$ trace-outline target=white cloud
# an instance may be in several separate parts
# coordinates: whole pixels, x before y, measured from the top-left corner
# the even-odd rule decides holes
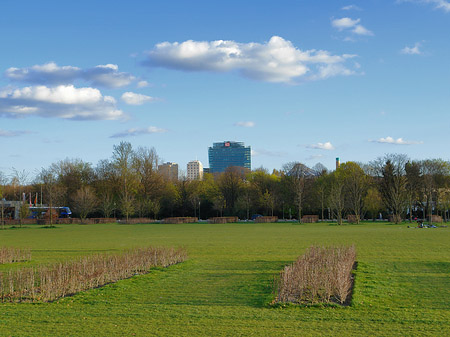
[[[118,66],[113,64],[99,65],[91,68],[83,69],[71,66],[59,66],[53,62],[41,65],[37,65],[27,68],[17,68],[13,67],[6,70],[5,76],[11,80],[16,81],[34,84],[49,85],[73,84],[77,80],[84,80],[96,86],[102,86],[110,88],[116,88],[126,86],[137,79],[130,74],[125,72],[119,72]]]
[[[356,26],[360,21],[360,19],[353,20],[353,19],[346,17],[338,19],[334,19],[331,23],[333,27],[339,29],[337,30],[342,30],[351,28]]]
[[[418,42],[416,43],[415,43],[414,47],[407,47],[407,46],[403,48],[400,52],[403,54],[412,55],[418,55],[422,54],[421,50],[420,49],[421,44]]]
[[[251,121],[239,121],[241,122],[237,122],[233,125],[236,126],[244,127],[249,128],[250,128],[255,126],[255,122]]]
[[[138,82],[137,85],[138,88],[143,88],[149,86],[149,83],[147,82],[148,81],[142,80]]]
[[[72,85],[60,85],[55,87],[37,86],[24,87],[19,89],[9,88],[0,89],[0,116],[13,117],[39,116],[42,117],[53,117],[78,120],[114,120],[124,117],[124,113],[116,108],[116,102],[114,98],[110,96],[103,96],[98,89],[87,87],[81,88],[77,88]]]
[[[399,0],[399,2],[414,2],[430,4],[434,5],[434,8],[442,10],[446,12],[450,12],[450,2],[446,0]]]
[[[349,31],[357,35],[361,35],[370,36],[374,35],[373,32],[372,32],[360,24],[361,19],[352,19],[348,17],[343,17],[345,18],[336,19],[332,20],[331,25],[339,31]]]
[[[329,150],[333,150],[336,148],[329,142],[322,143],[318,142],[320,143],[308,145],[307,147],[313,149]]]
[[[361,8],[355,5],[347,5],[349,6],[345,6],[340,9],[345,10],[355,10],[360,11],[361,9]]]
[[[421,144],[424,142],[422,141],[407,141],[402,138],[395,139],[389,136],[385,138],[380,138],[377,140],[369,140],[372,142],[382,143],[398,145],[408,145]]]
[[[32,134],[34,132],[29,131],[19,130],[11,131],[13,130],[4,130],[0,129],[0,137],[15,137],[28,134]]]
[[[345,64],[348,60],[356,55],[333,55],[327,51],[321,50],[309,50],[303,51],[297,48],[289,41],[274,35],[269,41],[263,44],[259,43],[241,43],[221,40],[213,41],[196,41],[190,40],[183,42],[165,42],[157,44],[154,49],[147,53],[147,58],[144,64],[150,66],[156,66],[187,71],[202,71],[225,72],[237,71],[243,76],[254,80],[279,83],[292,83],[301,78],[307,80],[324,78],[316,74],[321,68],[334,67],[333,76],[354,74],[353,70],[348,69]]]
[[[358,35],[372,36],[374,35],[373,32],[365,28],[364,26],[360,25],[356,25],[352,32]]]
[[[167,130],[153,126],[151,126],[147,128],[131,128],[125,131],[117,133],[111,136],[110,138],[121,138],[134,136],[146,134],[162,133],[167,132]]]
[[[135,77],[128,73],[118,71],[118,66],[113,64],[108,64],[106,65],[99,65],[93,68],[86,69],[83,73],[83,78],[91,83],[96,86],[102,86],[112,88],[117,88],[122,87],[128,85],[135,80]]]
[[[130,105],[141,105],[147,102],[150,102],[156,100],[156,99],[150,96],[135,93],[131,92],[124,92],[126,93],[122,94],[121,99],[126,103]]]

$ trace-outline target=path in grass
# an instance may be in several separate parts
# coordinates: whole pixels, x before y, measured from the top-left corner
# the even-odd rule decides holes
[[[219,225],[193,224],[189,225],[92,225],[86,226],[68,225],[53,229],[30,228],[0,231],[0,242],[19,247],[31,247],[33,251],[33,263],[54,261],[100,251],[113,251],[135,246],[159,245],[187,247],[190,258],[188,262],[165,269],[157,269],[146,275],[137,277],[48,304],[3,304],[0,311],[0,335],[29,336],[61,335],[72,336],[87,335],[109,336],[116,335],[216,336],[337,335],[450,335],[450,265],[450,231],[446,229],[409,229],[404,226],[378,224],[350,225],[341,227],[324,224],[297,225],[287,224],[233,224]],[[271,299],[273,275],[313,244],[353,244],[357,246],[359,263],[353,307],[344,308],[268,308],[267,304]],[[1,266],[0,271],[14,266]]]

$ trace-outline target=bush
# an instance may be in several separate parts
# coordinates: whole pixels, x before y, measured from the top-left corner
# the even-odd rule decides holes
[[[304,304],[326,303],[333,302],[343,304],[347,301],[351,291],[353,281],[352,270],[355,264],[356,254],[355,246],[347,247],[317,247],[311,246],[306,253],[298,258],[293,264],[286,266],[280,275],[277,287],[277,295],[274,302],[288,302]]]
[[[0,294],[2,302],[42,301],[46,302],[53,301],[59,298],[71,295],[81,291],[98,287],[139,274],[145,274],[153,267],[165,267],[182,262],[188,257],[185,249],[161,248],[154,248],[150,247],[130,250],[121,254],[109,255],[94,255],[81,258],[77,261],[60,263],[48,266],[40,266],[36,268],[26,268],[0,273]]]
[[[30,249],[24,249],[5,247],[0,247],[0,264],[1,264],[26,261],[31,259],[31,253]]]

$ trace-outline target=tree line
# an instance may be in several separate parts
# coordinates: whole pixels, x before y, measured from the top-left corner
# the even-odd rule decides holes
[[[30,184],[27,172],[14,170],[10,177],[0,172],[0,199],[21,200],[24,193],[34,202],[46,204],[50,207],[69,206],[77,217],[118,217],[127,219],[131,217],[147,217],[157,219],[174,216],[192,216],[204,219],[209,217],[231,215],[247,220],[254,214],[277,216],[281,218],[301,220],[303,215],[317,215],[321,219],[334,219],[341,224],[346,217],[357,223],[363,219],[389,218],[397,223],[407,218],[411,221],[416,218],[424,219],[433,215],[441,215],[447,222],[450,205],[450,163],[441,159],[413,160],[402,154],[389,154],[367,163],[346,162],[334,171],[329,171],[320,163],[310,167],[300,162],[285,163],[281,170],[275,170],[271,173],[262,167],[251,171],[238,167],[229,167],[225,172],[218,174],[205,173],[202,180],[188,180],[182,177],[175,181],[169,180],[158,172],[159,158],[154,148],[140,147],[135,150],[128,141],[114,146],[111,158],[100,160],[96,166],[78,159],[65,159],[40,170]]]

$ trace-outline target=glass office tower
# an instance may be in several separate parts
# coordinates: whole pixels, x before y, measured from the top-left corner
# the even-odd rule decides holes
[[[242,167],[251,170],[251,150],[250,146],[245,147],[243,142],[226,141],[219,143],[213,143],[213,147],[209,147],[208,152],[209,158],[210,172],[215,173],[224,172],[228,167],[233,166]]]

